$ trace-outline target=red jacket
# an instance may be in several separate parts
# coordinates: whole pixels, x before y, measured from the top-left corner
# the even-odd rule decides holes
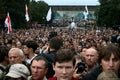
[[[57,77],[51,77],[53,78],[49,78],[48,80],[57,80]],[[75,78],[73,76],[71,80],[78,80]]]

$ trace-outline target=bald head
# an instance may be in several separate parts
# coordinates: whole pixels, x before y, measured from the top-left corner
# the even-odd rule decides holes
[[[97,50],[94,48],[92,47],[86,50],[86,54],[93,54],[97,56],[98,56]]]
[[[96,49],[92,47],[88,49],[87,49],[85,53],[85,55],[86,63],[89,65],[87,66],[94,67],[96,65],[98,58],[98,54]]]

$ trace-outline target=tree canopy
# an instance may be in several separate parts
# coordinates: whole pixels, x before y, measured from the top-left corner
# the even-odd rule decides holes
[[[48,9],[48,4],[47,4],[43,1],[41,1],[35,2],[35,0],[29,1],[31,0],[0,0],[0,27],[1,25],[4,29],[4,24],[5,18],[8,12],[9,12],[9,16],[10,14],[12,28],[27,28],[29,22],[33,21],[42,22],[40,23],[45,23],[46,20],[45,19]],[[29,5],[28,6],[29,12],[30,20],[28,23],[25,19],[25,4]]]
[[[102,26],[111,27],[114,25],[120,25],[120,0],[99,0],[100,4],[99,8],[97,12],[97,24],[101,26],[102,24]]]
[[[48,4],[43,1],[37,1],[39,2],[32,1],[29,5],[29,9],[31,21],[36,21],[40,23],[45,23],[46,21],[46,16],[49,8]]]

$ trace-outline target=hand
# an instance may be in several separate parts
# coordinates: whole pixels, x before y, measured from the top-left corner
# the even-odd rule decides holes
[[[43,53],[48,53],[49,47],[50,46],[46,45],[42,47]]]
[[[82,73],[77,73],[77,69],[76,69],[73,75],[73,77],[75,77],[77,79],[82,79],[87,73],[87,71],[83,71]]]

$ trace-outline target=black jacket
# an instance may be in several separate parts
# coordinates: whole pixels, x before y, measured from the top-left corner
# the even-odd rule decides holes
[[[84,76],[83,80],[97,80],[98,75],[102,72],[101,68],[102,67],[98,64],[92,71]],[[120,78],[120,73],[119,71],[118,77]]]
[[[100,68],[100,65],[97,65],[92,71],[84,76],[83,80],[97,80],[98,75],[102,72]]]
[[[47,53],[42,53],[37,56],[41,56],[40,55],[44,57],[48,60],[48,69],[47,76],[46,74],[47,79],[53,77],[55,73],[53,69],[52,64],[54,60],[54,54],[58,51],[50,51],[50,52],[46,54]]]

